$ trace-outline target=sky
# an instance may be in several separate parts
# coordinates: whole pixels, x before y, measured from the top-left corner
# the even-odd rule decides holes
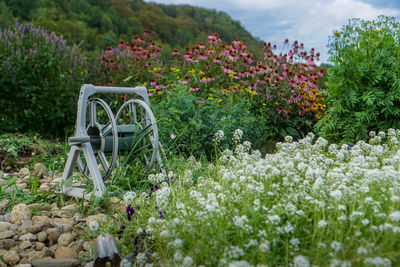
[[[231,16],[234,20],[240,21],[241,25],[254,36],[266,41],[271,42],[280,46],[287,37],[292,41],[297,40],[304,45],[307,50],[312,48],[321,53],[320,63],[324,63],[328,62],[328,50],[327,46],[329,37],[335,31],[340,30],[342,26],[348,24],[348,20],[352,18],[359,18],[367,20],[375,19],[380,15],[400,17],[400,0],[144,0],[147,2],[151,2],[167,4],[186,4],[225,12]]]

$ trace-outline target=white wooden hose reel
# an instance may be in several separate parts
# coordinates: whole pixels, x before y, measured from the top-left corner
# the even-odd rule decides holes
[[[119,152],[131,150],[133,146],[138,146],[137,142],[147,152],[144,152],[144,160],[146,165],[147,173],[158,166],[165,175],[160,154],[160,147],[158,135],[158,130],[154,116],[151,110],[147,90],[145,87],[126,88],[118,87],[109,87],[95,86],[88,84],[84,84],[81,88],[78,104],[77,117],[75,135],[69,138],[69,144],[71,147],[63,174],[61,179],[62,183],[62,192],[67,195],[75,197],[88,198],[93,194],[100,197],[104,194],[105,188],[103,181],[110,176],[118,161]],[[97,93],[114,94],[124,94],[133,95],[139,98],[129,100],[122,105],[118,111],[115,118],[111,109],[106,102],[93,96]],[[85,187],[73,185],[72,180],[72,174],[76,165],[85,178],[92,180],[94,187],[93,192],[85,194]]]

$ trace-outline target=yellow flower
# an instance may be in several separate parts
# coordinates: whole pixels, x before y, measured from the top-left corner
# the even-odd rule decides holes
[[[171,70],[172,71],[178,73],[176,72],[180,72],[180,70],[181,69],[177,68],[172,67]]]
[[[194,69],[190,69],[192,70],[187,71],[192,74],[195,73],[196,70]]]

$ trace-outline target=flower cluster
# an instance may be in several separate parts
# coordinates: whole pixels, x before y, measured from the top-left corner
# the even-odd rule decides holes
[[[311,133],[297,142],[287,136],[286,142],[277,144],[277,152],[261,157],[260,153],[243,149],[223,152],[217,166],[209,168],[209,175],[199,176],[190,188],[180,181],[193,174],[196,170],[184,171],[171,186],[156,195],[157,206],[162,204],[167,215],[160,219],[152,219],[147,226],[152,232],[152,239],[159,248],[157,259],[175,265],[256,266],[262,264],[272,266],[282,265],[301,266],[321,265],[342,266],[360,265],[367,266],[387,266],[396,265],[400,255],[396,247],[400,239],[400,143],[400,131],[391,129],[386,133],[373,134],[369,143],[360,141],[353,145],[328,144],[326,140]],[[248,148],[249,144],[241,143],[243,147]]]
[[[256,59],[247,49],[247,45],[238,39],[229,44],[221,40],[219,34],[209,35],[207,43],[201,42],[197,45],[185,48],[185,52],[181,54],[178,49],[174,49],[172,53],[173,61],[167,65],[161,63],[160,58],[161,46],[148,39],[148,32],[140,36],[135,36],[130,43],[121,42],[119,46],[114,48],[109,47],[100,58],[100,71],[97,75],[100,84],[112,84],[124,86],[147,85],[150,95],[174,94],[176,84],[184,84],[194,94],[200,98],[200,102],[214,101],[219,103],[229,99],[248,99],[255,114],[269,118],[274,117],[280,120],[298,120],[299,131],[310,130],[309,125],[322,117],[326,108],[323,97],[319,92],[318,81],[324,74],[324,70],[317,67],[315,61],[319,59],[319,54],[312,49],[306,52],[304,45],[295,41],[291,45],[287,39],[280,53],[277,46],[266,42],[262,45],[265,51],[263,59]]]

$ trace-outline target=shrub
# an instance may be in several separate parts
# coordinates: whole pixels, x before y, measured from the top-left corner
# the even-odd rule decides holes
[[[213,137],[215,132],[222,130],[226,133],[233,133],[236,128],[244,129],[246,134],[244,137],[247,140],[251,140],[256,147],[262,146],[265,142],[265,130],[260,122],[255,115],[250,112],[250,104],[246,101],[228,101],[220,102],[214,98],[204,99],[193,94],[187,85],[177,85],[173,91],[153,100],[152,108],[157,117],[157,121],[161,139],[161,141],[166,147],[175,148],[180,152],[192,154],[196,156],[204,155],[213,156],[214,146]],[[221,149],[233,145],[232,135],[226,135],[221,142]]]
[[[400,46],[399,42],[400,34],[400,25],[395,19],[390,17],[380,16],[377,20],[367,21],[356,19],[350,20],[348,25],[343,26],[341,31],[337,31],[330,37],[329,46],[330,61],[334,63],[333,67],[329,70],[327,80],[328,91],[327,98],[328,107],[326,116],[316,124],[316,128],[322,135],[334,141],[353,142],[359,139],[367,139],[369,131],[379,129],[386,130],[391,127],[395,128],[400,126]]]
[[[48,34],[43,28],[35,28],[30,24],[17,24],[14,28],[0,30],[0,132],[35,132],[45,135],[63,135],[74,123],[77,114],[74,109],[79,93],[79,89],[84,80],[85,71],[85,60],[81,57],[78,46],[70,47],[66,45],[66,41],[52,33]]]

